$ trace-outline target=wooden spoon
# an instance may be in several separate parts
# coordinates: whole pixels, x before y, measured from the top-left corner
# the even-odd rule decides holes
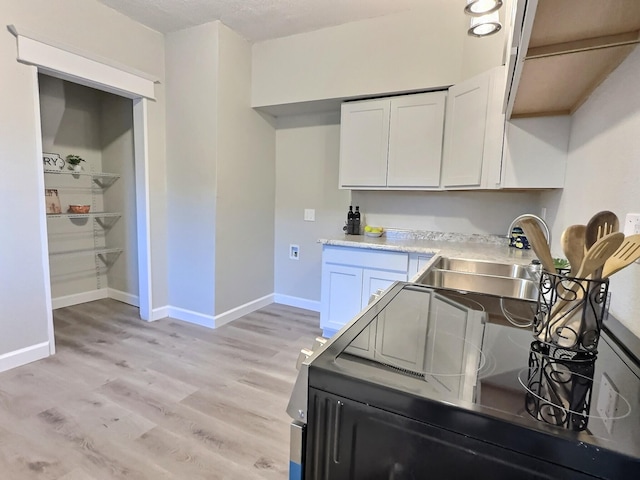
[[[606,262],[603,268],[602,277],[606,278],[624,268],[640,258],[640,234],[636,234],[625,238],[621,245]]]
[[[549,272],[554,273],[556,272],[554,263],[547,240],[540,226],[536,220],[529,218],[521,219],[519,223],[534,252],[541,262],[544,269]]]
[[[561,239],[562,248],[565,255],[570,264],[571,269],[568,275],[570,277],[575,277],[582,263],[585,253],[585,239],[586,225],[573,225],[566,228],[562,234]]]
[[[585,234],[585,244],[587,249],[590,249],[595,243],[599,239],[611,233],[618,232],[619,230],[619,219],[613,212],[607,211],[602,211],[597,213],[591,218],[587,224]]]

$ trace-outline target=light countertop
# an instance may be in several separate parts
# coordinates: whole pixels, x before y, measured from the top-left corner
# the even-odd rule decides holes
[[[317,241],[325,245],[403,252],[408,253],[416,253],[439,254],[446,257],[464,258],[518,264],[528,264],[536,257],[532,250],[522,250],[509,247],[505,240],[492,239],[488,236],[445,234],[438,236],[430,235],[431,238],[414,238],[399,236],[385,233],[382,237],[370,237],[362,235],[341,235],[330,238],[322,238]]]

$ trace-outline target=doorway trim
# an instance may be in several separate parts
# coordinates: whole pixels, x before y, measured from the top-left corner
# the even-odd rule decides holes
[[[85,52],[81,52],[76,48],[40,38],[35,34],[18,29],[10,24],[9,29],[17,39],[17,61],[33,67],[32,85],[36,119],[36,138],[41,139],[41,128],[37,74],[42,73],[65,80],[132,99],[134,131],[134,164],[135,172],[138,263],[139,305],[140,317],[147,321],[151,321],[152,303],[151,250],[150,239],[149,188],[148,124],[147,105],[149,100],[155,100],[154,85],[158,80],[151,76]],[[53,324],[51,290],[49,284],[49,255],[47,242],[43,241],[42,258],[43,270],[46,274],[45,283],[46,301],[48,308],[48,318],[49,354],[55,354],[55,342]],[[43,207],[39,213],[40,229],[45,239],[47,230],[45,212]],[[40,139],[36,146],[40,162],[42,157],[42,144]],[[44,169],[39,168],[39,184],[44,185]],[[42,187],[42,198],[40,204],[44,206],[44,190]]]

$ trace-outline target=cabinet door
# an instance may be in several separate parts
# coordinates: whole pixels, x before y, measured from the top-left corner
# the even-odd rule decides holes
[[[481,317],[476,316],[476,311],[465,307],[438,294],[434,293],[431,300],[430,311],[430,316],[432,320],[428,326],[425,364],[426,380],[438,389],[442,390],[454,397],[469,401],[474,401],[476,381],[481,359],[481,345],[484,327]]]
[[[363,276],[362,268],[331,264],[323,264],[321,298],[322,296],[322,306],[320,324],[324,336],[330,336],[338,330],[361,311],[361,297]]]
[[[445,137],[442,172],[442,187],[481,187],[485,135],[487,124],[487,111],[490,87],[490,72],[487,72],[450,87],[448,94],[445,121]]]
[[[340,154],[340,187],[386,187],[388,146],[389,140],[389,122],[390,100],[384,100],[377,100],[343,103],[341,109]]]
[[[421,272],[425,267],[431,260],[434,254],[424,254],[414,253],[409,255],[409,264],[408,275],[409,281],[415,275],[419,272]]]
[[[390,302],[378,316],[374,358],[382,363],[420,373],[424,372],[427,334],[429,315],[429,306],[431,295],[421,291],[404,290],[398,294],[403,296],[401,301]],[[398,329],[398,318],[402,319],[403,329]]]
[[[396,281],[406,281],[407,275],[403,272],[391,272],[368,269],[363,269],[362,293],[361,298],[361,309],[364,309],[369,303],[371,296],[379,290],[385,290]],[[346,350],[345,352],[365,358],[374,358],[375,345],[377,334],[377,316],[354,340]]]
[[[369,303],[370,298],[378,290],[385,290],[395,282],[398,281],[407,281],[407,276],[406,271],[400,272],[392,272],[380,270],[368,269],[363,269],[363,277],[361,303],[361,309],[365,308]],[[405,261],[405,270],[406,268],[406,259]]]
[[[442,160],[442,151],[446,92],[432,92],[423,94],[403,96],[391,99],[387,187],[438,187],[440,183],[440,172]]]

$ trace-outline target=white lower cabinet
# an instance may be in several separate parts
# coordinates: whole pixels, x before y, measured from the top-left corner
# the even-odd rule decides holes
[[[320,324],[323,331],[323,336],[330,337],[362,309],[362,287],[363,269],[359,267],[323,263],[322,276],[322,294],[321,319]]]
[[[416,372],[422,372],[424,368],[429,315],[429,308],[431,295],[422,291],[403,290],[401,302],[396,301],[389,303],[385,309],[378,315],[376,330],[374,359],[385,364]],[[402,328],[398,329],[398,319],[402,319]]]
[[[323,249],[323,254],[321,296],[321,312],[320,325],[326,338],[334,334],[361,311],[368,303],[371,296],[379,289],[386,289],[396,281],[407,281],[409,254],[405,253],[325,245]]]
[[[413,276],[422,271],[431,260],[434,254],[430,253],[411,253],[409,256],[409,260],[408,279],[411,280]]]
[[[424,379],[438,391],[465,400],[472,400],[481,358],[480,347],[484,331],[483,313],[469,308],[436,292],[405,288],[373,320],[349,346],[344,352],[360,357],[373,360],[390,366],[424,375]],[[402,328],[398,328],[398,322],[402,322]]]
[[[372,295],[373,295],[380,290],[384,291],[396,281],[407,281],[407,272],[394,272],[371,269],[363,269],[363,275],[362,279],[363,283],[362,289],[361,310],[365,308],[369,303]]]

